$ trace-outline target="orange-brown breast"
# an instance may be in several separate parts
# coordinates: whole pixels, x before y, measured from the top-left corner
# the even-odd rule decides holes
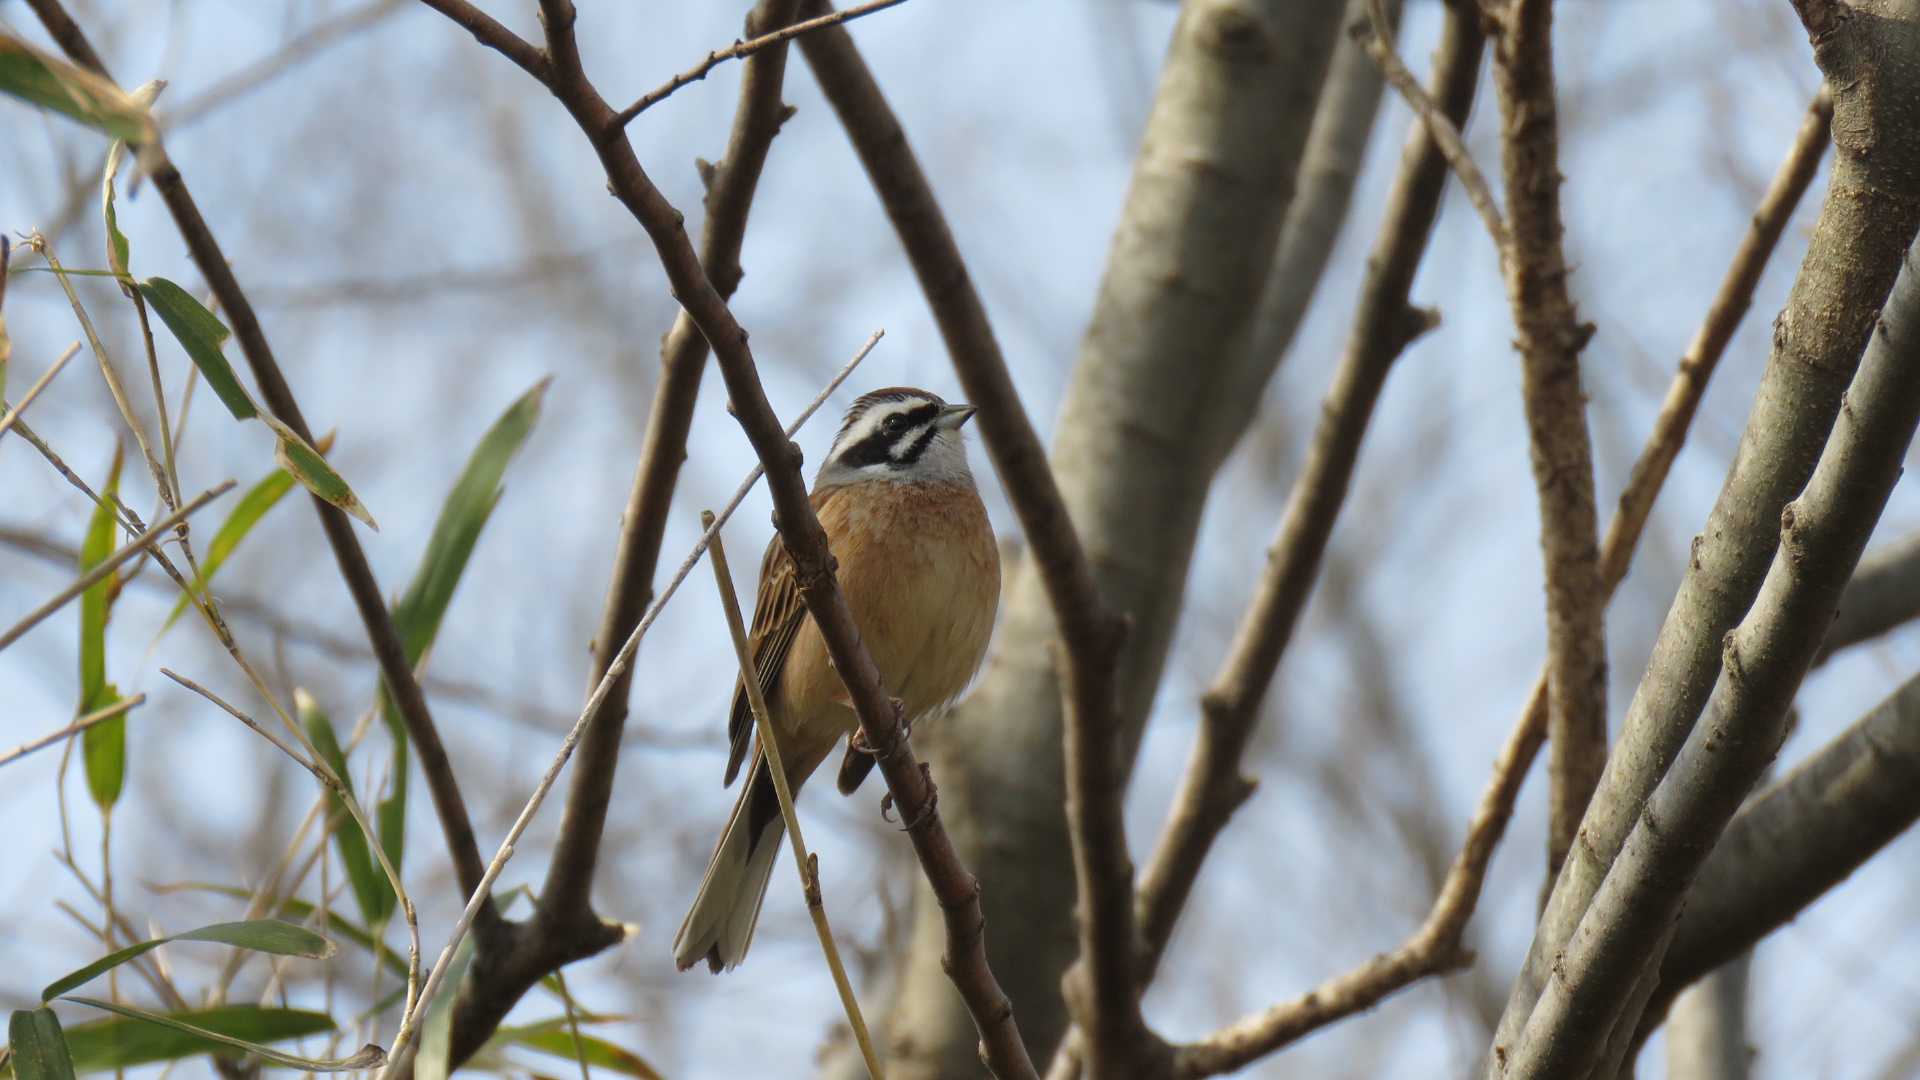
[[[997,548],[982,503],[971,487],[875,482],[830,489],[815,496],[815,506],[838,564],[838,579],[858,627],[890,693],[899,698],[911,720],[955,699],[978,670],[991,634],[1001,588]],[[824,739],[824,747],[859,726],[810,617],[799,629],[782,674],[779,693],[782,727],[809,748]]]

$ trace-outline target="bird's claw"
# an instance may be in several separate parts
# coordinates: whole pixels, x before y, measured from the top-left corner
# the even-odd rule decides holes
[[[919,813],[910,821],[903,823],[900,827],[901,831],[911,831],[922,826],[933,816],[937,808],[938,790],[931,777],[930,764],[923,762],[918,765],[927,790],[927,798]],[[881,816],[890,823],[894,820],[890,815],[894,802],[894,798],[890,790],[881,800]]]

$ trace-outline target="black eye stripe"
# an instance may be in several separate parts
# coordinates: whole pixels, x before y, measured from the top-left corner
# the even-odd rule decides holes
[[[906,422],[902,429],[890,432],[884,430],[891,416],[874,431],[856,443],[845,448],[836,457],[837,461],[849,467],[858,468],[881,464],[910,465],[918,461],[937,434],[937,428],[933,426],[941,411],[942,405],[928,403],[896,415]],[[908,448],[906,456],[898,459],[892,456],[892,448],[901,441],[904,433],[922,425],[926,428]]]

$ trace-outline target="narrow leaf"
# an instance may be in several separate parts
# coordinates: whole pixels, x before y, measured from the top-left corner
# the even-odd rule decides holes
[[[95,1072],[163,1061],[172,1061],[224,1050],[228,1044],[217,1039],[223,1035],[256,1044],[277,1042],[334,1031],[336,1025],[328,1015],[312,1011],[244,1005],[238,1005],[166,1014],[193,1029],[209,1033],[209,1038],[139,1019],[110,1018],[72,1026],[65,1033],[77,1070]]]
[[[62,999],[171,1029],[184,1034],[244,1051],[269,1062],[290,1068],[318,1072],[340,1072],[378,1067],[385,1062],[385,1051],[376,1045],[368,1044],[352,1057],[337,1059],[311,1059],[283,1053],[262,1044],[193,1024],[174,1014],[156,1013],[121,1004],[90,998],[70,996]]]
[[[275,459],[282,469],[289,473],[314,495],[359,519],[377,532],[377,524],[347,483],[326,461],[322,455],[282,422],[264,411],[257,416],[275,432],[277,439]]]
[[[416,574],[392,612],[410,662],[418,663],[432,643],[479,536],[501,494],[504,472],[536,424],[550,379],[544,379],[516,400],[483,436],[445,500]]]
[[[621,1075],[657,1080],[660,1075],[651,1065],[637,1055],[601,1038],[582,1033],[577,1047],[566,1017],[560,1016],[522,1026],[503,1026],[488,1040],[481,1052],[499,1052],[515,1044],[577,1062],[583,1053],[588,1065]],[[625,1018],[614,1016],[604,1016],[588,1013],[577,1018],[580,1025],[615,1022]]]
[[[247,535],[284,497],[293,488],[293,478],[283,469],[276,468],[248,490],[215,534],[200,561],[200,573],[192,584],[192,597],[202,596],[211,579]],[[165,633],[186,610],[190,602],[189,596],[183,595],[177,601],[156,638]],[[330,432],[319,440],[317,448],[322,455],[330,449],[334,435]]]
[[[377,939],[374,934],[331,910],[321,917],[328,933],[371,953],[391,972],[404,978],[408,972],[406,959]],[[228,885],[195,882],[172,885],[149,885],[153,890],[163,894],[175,891],[189,891],[204,892],[244,901],[252,899],[252,890]],[[304,922],[316,917],[317,907],[309,901],[287,896],[279,901],[280,907],[287,916]]]
[[[364,918],[371,925],[381,924],[392,914],[396,899],[390,884],[371,856],[365,834],[348,814],[343,802],[330,792],[328,825]],[[294,695],[297,715],[322,757],[339,777],[350,793],[353,789],[347,763],[328,716],[315,700],[303,689],[296,689]]]
[[[42,1007],[34,1010],[17,1010],[12,1013],[9,1024],[9,1047],[14,1077],[18,1080],[73,1080],[75,1074],[74,1065],[58,1019],[50,1009]]]
[[[116,140],[109,150],[103,177],[102,203],[107,243],[106,252],[109,269],[120,275],[129,274],[130,244],[118,224],[116,202],[116,177],[126,146],[125,140]]]
[[[115,137],[138,143],[148,140],[154,134],[151,113],[140,101],[104,78],[35,49],[9,34],[0,33],[0,93],[57,111]]]
[[[479,441],[444,502],[415,575],[392,612],[410,664],[417,665],[434,640],[480,534],[501,495],[505,470],[524,444],[538,418],[550,379],[543,379],[514,401]],[[381,713],[390,733],[393,750],[391,793],[376,807],[376,826],[389,859],[397,869],[402,863],[409,772],[406,728],[383,682],[379,697]]]
[[[251,920],[211,925],[183,933],[141,942],[114,952],[51,983],[41,992],[42,1001],[50,1001],[113,968],[167,943],[189,941],[210,942],[279,955],[323,959],[333,955],[334,947],[326,938],[303,928],[277,920]]]
[[[166,278],[152,277],[138,284],[141,294],[177,339],[208,383],[237,420],[244,420],[259,415],[259,411],[233,371],[221,349],[231,332],[216,316],[184,289]]]
[[[106,681],[105,636],[116,583],[111,575],[86,590],[81,596],[79,657],[81,690],[76,717],[113,705],[119,699],[118,690]],[[111,809],[122,791],[125,775],[125,719],[123,715],[90,727],[82,736],[83,759],[90,795],[103,810]],[[78,569],[84,573],[107,559],[114,552],[118,525],[110,506],[117,494],[124,456],[118,442],[100,505],[96,505],[83,540]]]

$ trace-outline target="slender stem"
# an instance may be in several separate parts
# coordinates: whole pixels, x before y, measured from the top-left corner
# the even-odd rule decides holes
[[[30,386],[18,403],[8,406],[0,400],[0,437],[4,435],[53,379],[79,350],[79,342],[71,343],[39,378]]]
[[[40,738],[22,744],[12,750],[0,754],[0,766],[4,766],[50,745],[78,734],[98,724],[122,715],[145,702],[147,696],[143,693],[138,693],[104,708],[85,715],[63,728]]]
[[[817,859],[806,850],[789,782],[768,709],[749,651],[746,629],[714,515],[709,511],[702,511],[702,528],[714,530],[709,556],[757,733],[759,745],[775,788],[806,902],[837,990],[869,1075],[876,1080],[885,1080],[883,1071],[832,935],[818,881]]]
[[[782,43],[821,28],[845,23],[899,4],[905,0],[869,0],[869,2],[790,25],[746,41],[737,41],[730,47],[709,52],[703,61],[641,97],[616,115],[615,124],[623,127],[644,111],[689,83],[704,79],[713,68],[726,61],[743,58],[770,46]]]
[[[126,561],[160,540],[169,529],[235,486],[235,481],[228,480],[203,493],[163,519],[134,540],[116,551],[5,632],[0,634],[0,650],[4,649],[33,627],[93,585],[104,579]]]

